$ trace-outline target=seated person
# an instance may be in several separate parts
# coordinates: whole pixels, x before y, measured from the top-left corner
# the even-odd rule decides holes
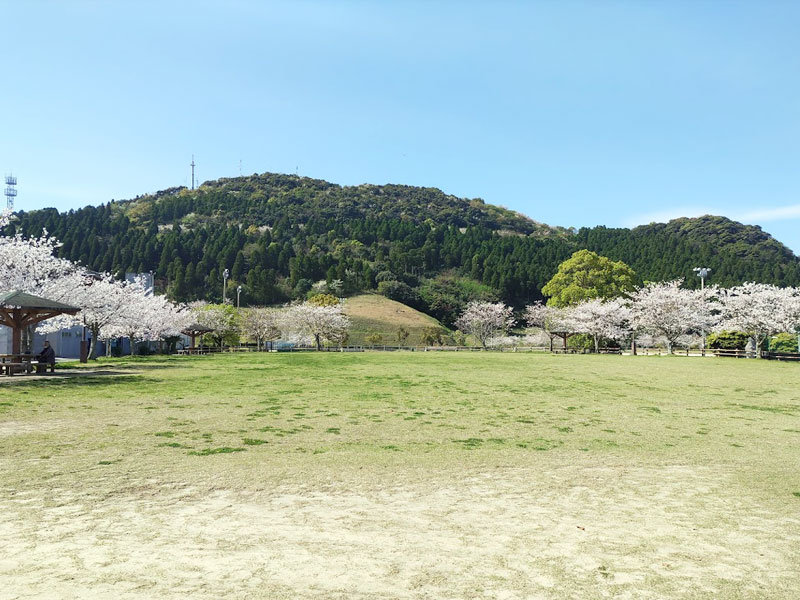
[[[38,361],[37,368],[37,373],[45,373],[48,365],[55,365],[55,353],[48,340],[44,342],[44,347],[41,353],[35,357]]]

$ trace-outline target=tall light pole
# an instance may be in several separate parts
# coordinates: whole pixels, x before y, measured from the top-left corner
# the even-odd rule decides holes
[[[226,301],[226,296],[227,278],[228,280],[230,274],[229,269],[225,268],[223,272],[223,305]]]
[[[705,290],[704,289],[704,283],[706,278],[711,270],[710,268],[704,267],[695,267],[692,271],[696,272],[697,276],[701,278],[701,291]],[[701,355],[705,357],[705,344],[706,340],[705,336],[705,332],[703,329],[701,332]]]
[[[704,281],[708,276],[711,269],[706,267],[695,267],[692,271],[696,272],[697,276],[701,278],[701,290],[705,289],[704,288]]]
[[[242,289],[243,289],[241,285],[238,285],[237,288],[237,309],[241,308],[240,307],[240,296]]]

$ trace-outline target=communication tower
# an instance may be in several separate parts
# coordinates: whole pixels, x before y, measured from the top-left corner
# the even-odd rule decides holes
[[[195,167],[196,165],[194,159],[194,155],[192,155],[192,161],[190,165],[192,169],[192,174],[191,189],[194,190],[195,188]]]
[[[7,200],[7,207],[10,211],[14,209],[14,202],[17,195],[16,184],[17,186],[17,177],[10,175],[5,175],[5,181],[6,187],[4,192]]]

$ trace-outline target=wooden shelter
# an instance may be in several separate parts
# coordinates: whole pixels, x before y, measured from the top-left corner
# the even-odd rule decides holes
[[[195,339],[197,336],[201,336],[206,333],[210,333],[214,330],[198,323],[194,323],[181,331],[181,333],[191,338],[191,349],[195,349]]]
[[[12,354],[20,354],[21,348],[21,338],[22,330],[26,327],[62,314],[76,314],[80,309],[66,304],[40,297],[20,291],[11,291],[0,295],[0,325],[4,325],[12,329]]]

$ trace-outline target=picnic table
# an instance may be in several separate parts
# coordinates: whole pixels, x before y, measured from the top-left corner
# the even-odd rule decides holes
[[[208,354],[214,350],[207,348],[188,347],[183,349],[177,350],[177,354],[182,355],[201,355]]]
[[[35,358],[35,356],[31,354],[24,354],[0,354],[0,373],[4,374],[7,376],[12,376],[13,374],[22,372],[31,373],[33,369],[32,363]]]

